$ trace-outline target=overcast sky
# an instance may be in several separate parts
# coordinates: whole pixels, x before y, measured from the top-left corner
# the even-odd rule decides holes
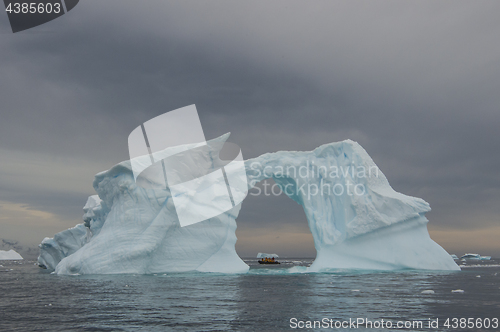
[[[231,141],[241,145],[244,159],[279,150],[311,150],[322,144],[347,139],[358,141],[372,157],[396,191],[426,199],[433,209],[428,215],[430,236],[450,252],[460,254],[471,251],[500,257],[500,133],[500,26],[498,1],[247,1],[82,0],[70,13],[41,26],[12,35],[6,13],[0,16],[0,237],[31,245],[80,222],[87,196],[95,194],[92,185],[94,175],[128,158],[127,136],[138,125],[162,113],[196,103],[207,140],[231,131]],[[241,256],[253,256],[259,251],[271,251],[283,255],[315,256],[313,243],[302,208],[286,197],[248,197],[238,218],[237,251]]]

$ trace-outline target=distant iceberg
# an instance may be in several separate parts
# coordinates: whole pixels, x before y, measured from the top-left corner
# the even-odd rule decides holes
[[[459,270],[451,256],[429,237],[425,215],[430,209],[429,204],[422,199],[403,195],[393,190],[387,180],[364,149],[357,142],[347,141],[322,145],[311,152],[283,152],[270,153],[245,161],[246,179],[239,179],[248,183],[251,190],[261,179],[272,178],[286,195],[303,206],[317,252],[317,258],[307,271],[314,272],[335,269],[364,269],[387,270],[408,269]],[[86,274],[183,272],[188,271],[239,273],[247,272],[249,268],[236,253],[236,219],[241,208],[240,204],[216,217],[185,227],[180,225],[169,189],[150,189],[137,187],[129,160],[96,175],[93,186],[99,196],[91,196],[85,206],[84,223],[43,240],[40,248],[39,265],[54,270],[59,274]],[[226,134],[210,142],[215,145],[225,142],[230,135]],[[373,175],[360,174],[360,169],[378,171]],[[226,173],[230,179],[238,179],[239,174],[232,174],[229,168]],[[341,187],[347,189],[341,193],[332,191]],[[317,191],[329,188],[327,193]],[[292,168],[297,172],[286,172]]]
[[[11,250],[8,251],[0,250],[0,260],[23,260],[23,258],[20,254],[15,251],[11,249]]]
[[[491,258],[491,256],[482,256],[478,254],[468,253],[464,255],[459,258],[463,260],[469,259],[474,260],[490,260]]]

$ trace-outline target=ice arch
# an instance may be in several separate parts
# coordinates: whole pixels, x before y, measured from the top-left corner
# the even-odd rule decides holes
[[[363,148],[355,141],[347,140],[341,142],[326,144],[308,152],[294,152],[284,151],[265,154],[254,159],[247,160],[245,164],[250,188],[265,178],[273,178],[287,196],[303,206],[314,241],[318,256],[309,271],[344,268],[389,270],[409,268],[420,269],[453,270],[459,269],[447,252],[429,237],[425,213],[430,211],[430,205],[422,199],[404,195],[393,190],[386,178]]]

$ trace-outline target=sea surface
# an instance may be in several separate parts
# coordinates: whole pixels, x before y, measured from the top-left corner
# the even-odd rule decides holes
[[[397,272],[355,271],[334,271],[327,273],[301,273],[314,259],[284,258],[279,266],[259,266],[256,259],[244,259],[251,267],[249,274],[229,275],[206,273],[171,273],[151,275],[115,275],[59,276],[37,267],[34,261],[0,261],[0,331],[292,331],[297,330],[334,331],[362,330],[371,331],[387,331],[388,321],[395,330],[397,323],[406,324],[404,331],[500,331],[500,327],[495,328],[494,318],[500,319],[500,260],[457,262],[463,269],[459,272],[402,271]],[[352,325],[353,321],[361,320],[370,321],[372,325]],[[449,317],[449,327],[444,325]]]

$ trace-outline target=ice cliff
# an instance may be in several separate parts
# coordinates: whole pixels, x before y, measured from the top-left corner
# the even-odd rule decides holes
[[[280,152],[266,154],[244,162],[250,189],[263,179],[272,178],[290,198],[303,206],[315,243],[317,257],[309,272],[343,268],[392,270],[408,268],[419,269],[458,270],[458,267],[444,249],[431,240],[427,231],[425,213],[431,210],[426,201],[395,192],[364,149],[354,141],[325,144],[310,152]],[[98,195],[90,197],[84,208],[84,223],[42,241],[39,265],[61,274],[149,273],[190,271],[236,273],[246,272],[249,267],[236,255],[236,220],[241,204],[218,216],[181,228],[169,189],[146,189],[136,185],[130,162],[126,161],[96,175],[93,185]],[[229,133],[210,142],[226,142]]]

